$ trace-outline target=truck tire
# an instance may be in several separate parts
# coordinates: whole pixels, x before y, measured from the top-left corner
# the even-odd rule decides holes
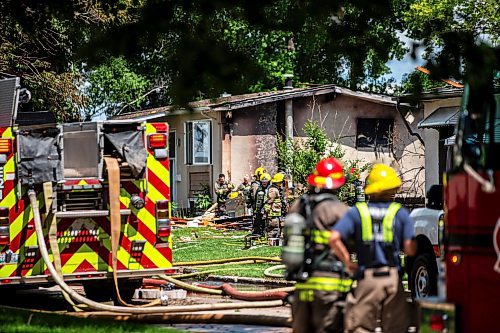
[[[410,279],[409,283],[413,299],[414,298],[424,298],[437,295],[437,272],[435,260],[431,255],[427,254],[418,255],[413,264],[411,270]]]

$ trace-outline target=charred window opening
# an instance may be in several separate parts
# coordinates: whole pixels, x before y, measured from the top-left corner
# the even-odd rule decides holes
[[[394,119],[366,118],[359,118],[357,121],[357,127],[356,146],[358,150],[369,151],[389,151],[392,144],[392,136],[394,125]]]

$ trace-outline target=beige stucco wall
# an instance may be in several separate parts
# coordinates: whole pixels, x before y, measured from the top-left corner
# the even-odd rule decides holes
[[[327,131],[331,138],[338,141],[346,152],[345,160],[358,159],[366,163],[371,163],[379,161],[390,164],[398,169],[402,177],[403,183],[402,192],[404,196],[413,197],[422,197],[424,193],[425,172],[424,167],[425,153],[423,145],[415,136],[410,135],[394,105],[385,105],[350,96],[339,95],[335,100],[323,102],[323,96],[314,100],[302,99],[294,104],[294,116],[296,128],[300,128],[309,119],[318,120]],[[362,151],[356,149],[357,118],[389,118],[394,119],[394,138],[392,151]],[[424,115],[418,111],[412,113],[410,128],[415,132],[419,132],[417,125]],[[297,135],[302,136],[302,130],[297,130]]]
[[[423,137],[426,145],[425,154],[425,186],[427,191],[433,184],[440,184],[439,165],[439,154],[438,150],[439,132],[435,129],[423,129]],[[423,101],[423,106],[424,118],[427,117],[440,107],[456,106],[460,106],[460,96],[455,98],[442,99]]]
[[[346,159],[359,159],[365,162],[374,162],[378,160],[393,164],[400,169],[404,183],[403,188],[407,196],[418,197],[423,197],[425,176],[424,165],[424,148],[416,137],[410,135],[405,127],[399,114],[393,105],[384,105],[359,99],[354,97],[340,95],[334,99],[330,96],[321,96],[314,98],[293,99],[294,117],[294,137],[299,138],[304,136],[302,128],[307,120],[312,119],[319,121],[332,139],[337,139],[346,151]],[[275,145],[277,132],[283,129],[279,126],[284,120],[282,116],[283,108],[279,103],[274,103],[244,111],[233,111],[234,129],[231,139],[231,169],[233,176],[233,182],[238,183],[245,174],[250,174],[262,163],[273,173],[277,171]],[[391,118],[395,120],[394,148],[392,152],[372,152],[356,150],[356,124],[357,118]],[[416,127],[423,116],[422,112],[414,112],[411,126],[414,131],[419,131]]]
[[[211,187],[218,174],[231,172],[232,182],[237,185],[242,181],[244,175],[251,175],[257,166],[264,165],[271,174],[277,172],[276,145],[276,134],[284,130],[284,100],[244,109],[238,109],[230,112],[190,113],[169,116],[162,118],[169,123],[171,130],[176,132],[177,165],[175,186],[177,202],[180,208],[189,206],[189,172],[210,172]],[[416,137],[410,135],[394,105],[386,105],[339,94],[334,99],[332,95],[293,99],[294,135],[298,139],[304,136],[302,129],[305,122],[310,119],[319,121],[332,139],[337,139],[346,151],[346,159],[359,159],[368,163],[382,160],[387,163],[391,163],[400,170],[404,181],[403,189],[406,196],[424,197],[425,167],[424,148]],[[394,149],[390,152],[357,151],[356,146],[357,118],[394,118]],[[204,120],[209,116],[212,123],[212,165],[191,166],[185,164],[185,121]],[[424,118],[424,110],[412,112],[411,130],[421,133],[417,128],[417,124]],[[426,140],[432,140],[432,132],[428,132]],[[230,126],[224,131],[224,122],[229,122]]]
[[[173,188],[176,192],[176,201],[179,207],[189,207],[189,172],[208,172],[211,183],[209,184],[213,189],[213,182],[222,168],[221,161],[222,151],[221,147],[222,137],[222,130],[220,122],[220,113],[203,114],[198,112],[193,112],[170,116],[159,119],[153,121],[167,121],[170,127],[170,131],[175,131],[177,140],[176,145],[176,170],[174,179],[176,180]],[[195,120],[210,120],[212,125],[212,163],[209,165],[186,165],[185,154],[185,147],[186,143],[185,132],[185,128],[184,123]]]

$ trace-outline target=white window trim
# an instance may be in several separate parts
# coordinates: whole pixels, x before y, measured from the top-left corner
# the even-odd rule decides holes
[[[213,155],[212,148],[213,128],[211,120],[193,120],[191,121],[186,121],[184,124],[184,161],[186,165],[194,165],[198,166],[203,165],[212,165],[212,153]],[[194,128],[194,124],[199,123],[209,123],[209,132],[210,130],[208,141],[209,139],[209,151],[208,162],[199,163],[201,162],[195,162],[194,153],[194,139],[192,139],[191,155],[191,163],[188,163],[189,158],[188,153],[189,155],[188,148],[189,140],[188,135],[191,133],[188,133],[188,125],[189,123],[193,124],[192,129]],[[193,133],[190,134],[193,135]]]

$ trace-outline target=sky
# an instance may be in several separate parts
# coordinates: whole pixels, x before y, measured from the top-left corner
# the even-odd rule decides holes
[[[405,43],[405,45],[409,50],[408,52],[402,60],[390,60],[387,64],[391,69],[392,73],[384,76],[387,78],[393,77],[398,81],[396,82],[401,82],[402,76],[405,74],[413,72],[416,66],[423,66],[426,62],[422,59],[422,55],[424,51],[422,47],[416,50],[416,54],[417,56],[415,60],[411,56],[411,50],[414,40],[412,40],[402,34],[399,34],[399,38]]]

